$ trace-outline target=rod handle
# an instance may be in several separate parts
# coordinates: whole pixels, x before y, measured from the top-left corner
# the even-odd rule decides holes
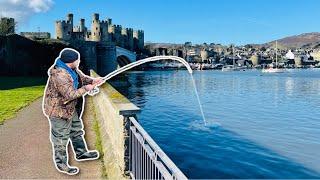
[[[93,96],[99,93],[99,89],[100,88],[96,87],[95,88],[89,91],[88,94],[88,95]]]

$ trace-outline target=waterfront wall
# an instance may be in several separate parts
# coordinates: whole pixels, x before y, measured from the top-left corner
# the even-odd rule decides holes
[[[129,117],[134,117],[141,110],[130,102],[130,101],[117,91],[110,85],[110,84],[106,83],[99,87],[100,93],[93,97],[93,102],[97,120],[99,124],[102,143],[102,147],[104,155],[104,164],[106,173],[109,179],[129,179],[127,172],[128,168],[128,147],[127,143],[128,139],[128,133],[126,130],[127,123]],[[94,71],[90,71],[91,77],[99,77]]]

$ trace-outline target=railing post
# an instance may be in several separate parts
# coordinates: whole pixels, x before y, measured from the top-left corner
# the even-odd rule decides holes
[[[125,168],[124,170],[126,175],[129,176],[130,176],[130,172],[132,171],[132,159],[131,152],[132,154],[132,149],[131,144],[132,146],[131,137],[131,133],[130,128],[131,124],[130,117],[134,117],[137,120],[136,114],[133,114],[129,115],[123,115],[124,119],[123,124],[124,122],[124,147],[125,151],[124,152],[124,156]]]

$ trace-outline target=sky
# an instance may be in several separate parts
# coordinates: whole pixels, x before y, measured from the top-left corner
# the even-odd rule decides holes
[[[81,18],[85,18],[87,27],[91,26],[92,13],[100,13],[100,19],[112,18],[114,24],[119,24],[125,27],[130,27],[145,30],[145,42],[178,43],[183,43],[190,40],[193,44],[208,43],[235,44],[240,45],[252,43],[263,43],[288,36],[311,32],[320,32],[320,0],[160,0],[94,0],[0,0],[0,16],[8,16],[16,18],[18,22],[17,28],[18,32],[33,31],[41,31],[50,32],[53,37],[55,36],[54,23],[57,20],[65,19],[66,14],[70,12],[74,14],[74,23],[76,26]]]

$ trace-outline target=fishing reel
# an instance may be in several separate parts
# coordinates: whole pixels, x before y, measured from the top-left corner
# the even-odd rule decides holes
[[[95,87],[95,88],[89,91],[88,94],[88,95],[93,96],[99,93],[99,91],[100,91],[98,87]]]

